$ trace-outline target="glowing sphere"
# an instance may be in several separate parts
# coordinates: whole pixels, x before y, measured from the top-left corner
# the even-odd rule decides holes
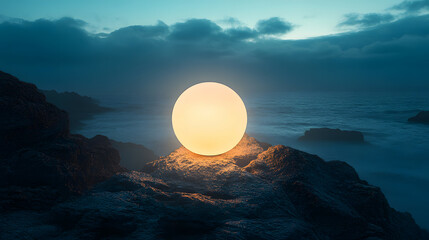
[[[230,88],[222,84],[214,82],[203,82],[195,85],[189,88],[182,93],[177,100],[174,106],[172,116],[172,122],[174,133],[182,145],[189,150],[198,154],[212,156],[224,153],[235,147],[243,137],[247,124],[247,114],[245,106],[239,95]]]

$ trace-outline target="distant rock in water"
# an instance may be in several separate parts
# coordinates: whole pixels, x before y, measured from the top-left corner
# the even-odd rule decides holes
[[[305,131],[304,136],[299,137],[299,140],[304,141],[320,141],[343,142],[360,143],[364,143],[364,137],[362,133],[358,131],[350,131],[337,129],[323,128],[312,128],[309,130]]]
[[[118,150],[120,155],[121,159],[120,165],[130,170],[139,170],[143,168],[148,162],[155,160],[159,158],[159,156],[155,155],[153,151],[140,144],[136,144],[127,142],[127,143],[110,140],[113,147]]]
[[[108,139],[103,136],[98,136],[88,139],[80,135],[70,135],[69,130],[67,113],[59,109],[51,103],[46,102],[45,97],[33,84],[25,83],[6,73],[0,72],[0,193],[0,208],[8,209],[12,207],[32,207],[38,204],[32,204],[38,201],[42,205],[50,200],[55,201],[59,195],[74,193],[81,193],[96,184],[124,170],[119,164],[120,159],[118,151],[112,147]]]
[[[408,119],[409,122],[420,123],[429,124],[429,111],[422,111],[420,112],[415,116]]]
[[[82,125],[82,120],[90,119],[94,114],[96,114],[113,110],[106,107],[100,106],[96,100],[90,97],[80,95],[74,92],[62,92],[60,93],[54,90],[40,90],[46,97],[46,101],[51,103],[61,109],[66,111],[69,115],[70,121],[70,126],[72,130],[78,128]]]

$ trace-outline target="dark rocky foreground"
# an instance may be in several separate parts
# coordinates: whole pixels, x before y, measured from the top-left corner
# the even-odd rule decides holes
[[[420,123],[429,124],[429,111],[422,111],[420,112],[415,116],[408,119],[409,122],[418,123]]]
[[[23,83],[8,75],[0,73],[1,146],[0,171],[1,175],[0,198],[0,239],[368,239],[429,239],[429,234],[417,226],[409,214],[398,212],[391,208],[379,188],[372,186],[360,179],[352,167],[341,161],[326,162],[316,156],[284,146],[269,146],[246,135],[234,149],[220,156],[206,157],[194,154],[182,147],[168,155],[146,164],[141,171],[125,171],[119,165],[119,156],[117,151],[111,147],[107,138],[100,136],[90,139],[68,133],[66,114],[44,100],[33,85]]]
[[[299,137],[299,140],[304,141],[318,141],[333,142],[364,143],[364,137],[362,133],[358,131],[350,131],[337,129],[323,128],[312,128],[309,130],[305,131],[304,136]]]
[[[109,140],[103,136],[98,136],[88,139],[80,135],[73,135],[69,133],[69,123],[67,113],[47,102],[44,95],[40,93],[34,85],[22,82],[10,75],[0,72],[0,184],[1,191],[0,200],[0,208],[4,211],[17,208],[36,209],[46,207],[55,202],[70,195],[82,193],[94,185],[109,178],[118,172],[126,170],[119,166],[120,159],[118,151],[111,146]]]
[[[73,197],[54,205],[47,211],[10,211],[2,214],[0,222],[0,239],[9,239],[39,237],[45,239],[119,239],[123,238],[130,239],[429,239],[428,233],[420,229],[409,214],[398,212],[391,208],[379,188],[369,185],[358,177],[354,169],[341,161],[326,162],[316,156],[283,146],[273,146],[264,151],[257,141],[246,136],[236,150],[221,156],[213,157],[205,157],[194,154],[182,147],[167,156],[150,163],[141,171],[135,171],[118,174],[97,185],[90,191],[79,197]],[[258,156],[243,168],[236,165],[236,160],[248,155],[247,151],[261,151]]]

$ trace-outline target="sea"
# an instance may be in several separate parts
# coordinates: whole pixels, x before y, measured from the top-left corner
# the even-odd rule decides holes
[[[282,92],[247,96],[242,96],[248,112],[248,124],[246,132],[251,136],[273,145],[282,144],[319,156],[325,160],[340,160],[346,162],[356,169],[361,179],[381,188],[391,206],[400,211],[409,212],[420,226],[429,229],[429,125],[410,123],[406,120],[422,110],[429,110],[429,92]],[[143,100],[137,96],[97,97],[101,105],[113,108],[115,110],[96,115],[91,119],[84,121],[84,126],[75,132],[90,137],[100,134],[119,141],[131,142],[145,145],[159,155],[167,155],[181,145],[174,136],[171,124],[171,112],[174,105],[174,99]],[[308,129],[322,127],[362,131],[366,143],[362,144],[300,142],[298,138]]]

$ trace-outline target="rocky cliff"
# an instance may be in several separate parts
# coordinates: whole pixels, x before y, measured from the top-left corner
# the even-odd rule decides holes
[[[1,190],[0,199],[0,208],[4,209],[19,208],[35,208],[55,202],[62,196],[81,192],[123,170],[119,165],[120,158],[116,149],[112,148],[108,139],[103,136],[97,136],[91,139],[78,135],[70,135],[69,130],[67,113],[59,109],[46,101],[44,95],[40,93],[34,85],[22,82],[8,74],[0,72],[0,186]]]

